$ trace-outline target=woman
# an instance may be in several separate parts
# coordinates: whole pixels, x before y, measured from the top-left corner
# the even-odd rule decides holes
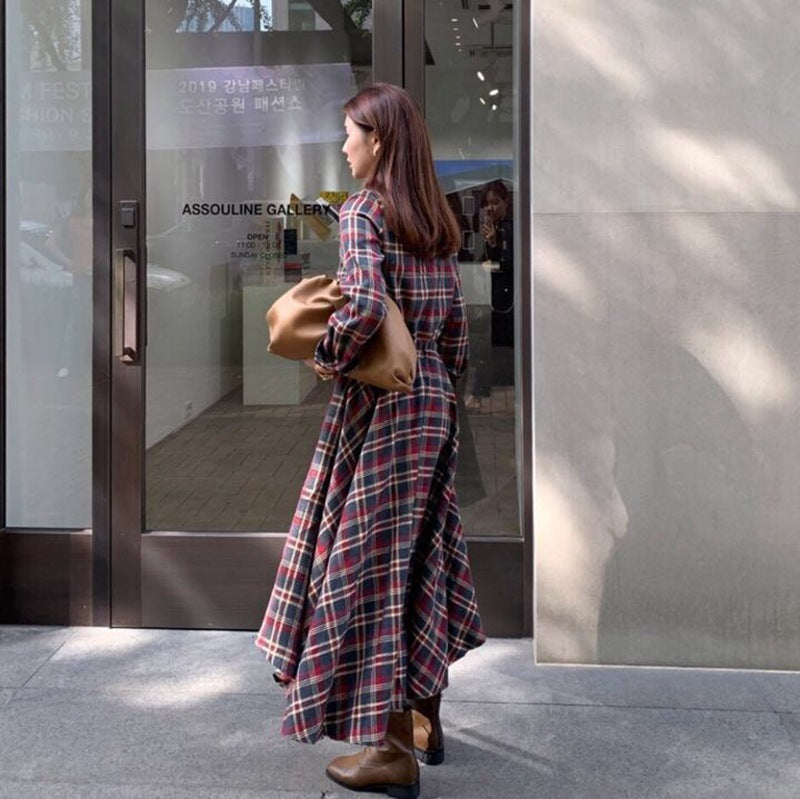
[[[482,198],[480,220],[480,232],[485,241],[484,259],[497,263],[501,268],[510,270],[513,262],[513,222],[509,216],[511,198],[508,189],[502,180],[493,180],[487,186]]]
[[[415,745],[425,762],[442,762],[444,749],[438,712],[441,691],[447,686],[448,665],[484,641],[453,486],[456,465],[458,428],[454,384],[466,367],[467,344],[465,309],[455,257],[461,234],[435,177],[427,131],[420,111],[405,90],[380,83],[365,89],[345,104],[345,154],[352,173],[365,187],[347,199],[340,212],[340,286],[349,302],[329,318],[328,331],[316,349],[314,367],[321,376],[335,383],[312,463],[300,497],[265,618],[256,642],[276,669],[276,679],[286,687],[287,705],[281,733],[309,743],[325,736],[371,746],[360,753],[335,759],[328,765],[327,775],[343,786],[414,799],[419,793],[419,769],[414,755]],[[384,391],[346,377],[385,316],[387,293],[398,303],[418,347],[417,376],[410,394]]]
[[[514,343],[513,244],[513,221],[510,217],[511,197],[505,184],[500,180],[494,180],[487,186],[482,203],[482,216],[481,233],[486,242],[484,258],[496,264],[491,276],[491,302],[492,308],[491,331],[491,344],[495,347],[513,347]]]
[[[511,196],[504,182],[498,179],[487,184],[482,196],[479,215],[479,231],[484,240],[483,259],[490,268],[491,291],[490,308],[473,307],[470,319],[471,337],[471,366],[467,381],[466,408],[470,410],[481,410],[484,402],[491,397],[491,387],[496,378],[505,371],[509,375],[501,377],[501,382],[513,384],[513,363],[508,370],[508,361],[498,352],[492,352],[492,347],[514,347],[513,292],[513,221],[510,217]]]

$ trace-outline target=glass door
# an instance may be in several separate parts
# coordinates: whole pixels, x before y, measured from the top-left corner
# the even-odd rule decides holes
[[[532,454],[530,450],[532,412],[530,317],[530,213],[526,119],[530,116],[529,70],[522,67],[529,55],[529,3],[463,3],[457,0],[421,3],[426,58],[422,91],[438,177],[461,225],[462,239],[458,256],[467,307],[470,352],[468,371],[459,386],[460,433],[459,468],[456,484],[484,620],[496,636],[532,633]]]
[[[333,210],[355,188],[342,154],[342,103],[373,79],[373,3],[242,0],[234,3],[125,0],[111,4],[111,223],[112,457],[111,622],[116,625],[254,628],[260,619],[296,501],[313,450],[330,387],[302,364],[286,362],[267,352],[266,308],[293,283],[312,273],[334,273],[338,258],[338,232]]]

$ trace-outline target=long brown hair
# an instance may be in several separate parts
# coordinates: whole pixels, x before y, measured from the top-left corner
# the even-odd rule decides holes
[[[427,129],[419,107],[405,90],[392,84],[376,83],[362,90],[344,105],[345,114],[365,132],[374,132],[380,144],[376,162],[364,185],[381,196],[387,226],[410,252],[423,257],[451,255],[459,249],[461,237],[460,226],[448,204],[436,177]]]

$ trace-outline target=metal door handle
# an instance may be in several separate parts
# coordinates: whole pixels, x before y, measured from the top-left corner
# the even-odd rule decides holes
[[[138,267],[133,249],[116,249],[114,271],[114,352],[123,364],[131,365],[139,363],[140,353],[138,315]]]

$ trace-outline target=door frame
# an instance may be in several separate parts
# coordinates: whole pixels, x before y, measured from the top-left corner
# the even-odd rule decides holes
[[[142,350],[145,344],[146,263],[145,118],[145,0],[110,0],[107,25],[96,19],[92,33],[107,39],[109,57],[107,73],[97,90],[108,89],[111,97],[101,99],[108,113],[104,119],[97,114],[97,124],[107,126],[104,142],[110,146],[108,181],[103,181],[109,196],[97,209],[103,221],[103,246],[99,253],[104,262],[104,284],[99,291],[106,307],[100,308],[105,330],[104,348],[108,355],[109,396],[107,437],[109,462],[96,464],[108,481],[109,489],[110,552],[106,560],[109,570],[109,585],[104,587],[110,603],[109,621],[112,626],[141,627],[141,535],[144,525],[145,457],[144,431],[145,421],[145,381],[144,354],[140,351],[134,364],[123,363],[117,351],[116,328],[121,310],[116,292],[117,273],[123,266],[121,259],[126,252],[132,253],[135,266],[138,299],[134,313]],[[133,225],[122,222],[122,203],[135,203]]]

